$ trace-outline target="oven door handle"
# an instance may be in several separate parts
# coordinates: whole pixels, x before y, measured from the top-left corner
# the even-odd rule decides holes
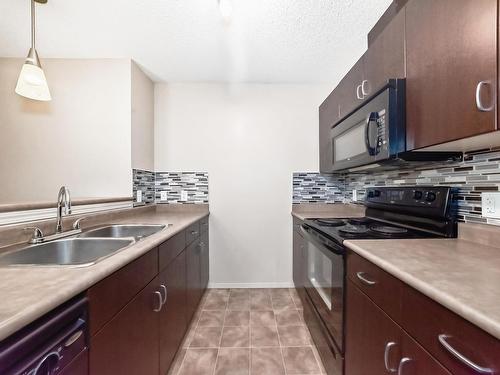
[[[320,249],[325,249],[329,252],[333,253],[337,255],[341,255],[341,256],[345,255],[345,250],[340,246],[335,246],[335,247],[326,244],[316,238],[309,231],[314,230],[309,227],[303,224],[300,228],[303,235],[306,239],[320,247]]]
[[[377,146],[376,144],[374,148],[371,144],[370,133],[370,128],[372,123],[378,124],[376,122],[379,116],[377,112],[371,112],[368,116],[366,120],[365,131],[365,142],[368,153],[372,156],[376,155],[377,151]]]

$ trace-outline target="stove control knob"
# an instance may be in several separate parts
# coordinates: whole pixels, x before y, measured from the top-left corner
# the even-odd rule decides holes
[[[418,200],[422,199],[423,195],[422,191],[415,191],[414,194],[413,198],[416,200]]]
[[[431,202],[435,201],[436,197],[436,194],[433,192],[428,192],[426,196],[426,201]]]
[[[373,198],[374,196],[374,191],[370,190],[369,192],[368,190],[368,198]]]
[[[380,197],[381,195],[381,191],[379,190],[375,190],[374,192],[374,196],[376,197]]]

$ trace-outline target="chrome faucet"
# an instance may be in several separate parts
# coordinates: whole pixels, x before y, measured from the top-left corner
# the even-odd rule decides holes
[[[57,201],[57,212],[56,229],[56,233],[62,233],[62,224],[63,204],[65,209],[65,214],[67,215],[71,214],[71,201],[70,192],[68,188],[64,186],[62,186],[59,191]]]
[[[37,244],[54,240],[75,235],[81,233],[79,223],[82,219],[77,220],[76,224],[79,224],[71,230],[63,232],[62,222],[63,210],[63,206],[66,215],[71,214],[71,200],[70,193],[68,187],[62,186],[59,191],[57,201],[57,209],[56,228],[55,233],[51,235],[45,236],[40,228],[36,227],[28,227],[24,230],[29,230],[33,233],[31,238],[28,242],[31,244]]]

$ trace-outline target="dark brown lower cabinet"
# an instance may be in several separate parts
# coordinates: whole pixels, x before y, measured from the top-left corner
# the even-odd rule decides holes
[[[346,326],[345,330],[346,334],[345,343],[345,367],[347,375],[386,374],[388,371],[384,360],[384,356],[387,346],[389,346],[388,367],[393,368],[397,368],[400,356],[400,328],[379,308],[348,279],[347,283]]]
[[[166,269],[161,272],[159,276],[160,284],[165,286],[166,294],[166,301],[160,313],[159,323],[160,351],[160,374],[166,374],[178,349],[180,346],[187,329],[186,302],[186,252],[183,251],[172,261]]]
[[[346,375],[372,375],[394,373],[401,375],[423,375],[427,374],[438,375],[450,375],[448,371],[424,349],[418,344],[395,322],[363,293],[348,279],[347,285],[346,328],[346,339],[345,362]]]
[[[204,231],[206,232],[202,232],[200,239],[200,263],[201,271],[200,269],[201,285],[202,293],[207,288],[209,280],[209,235],[208,231]]]
[[[200,272],[201,268],[200,245],[199,237],[186,248],[186,295],[187,317],[188,321],[191,320],[196,310],[202,295],[201,287],[201,277]]]
[[[154,311],[158,304],[157,294],[159,283],[157,276],[91,339],[90,362],[90,374],[101,375],[114,375],[118,374],[139,375],[157,375],[159,371],[159,313]]]

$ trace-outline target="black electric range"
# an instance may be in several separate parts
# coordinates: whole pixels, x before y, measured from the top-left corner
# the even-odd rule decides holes
[[[344,311],[345,261],[346,249],[343,244],[345,240],[385,240],[457,237],[457,222],[455,218],[452,192],[449,187],[407,186],[403,187],[367,188],[365,201],[366,217],[309,219],[302,222],[301,231],[304,241],[304,259],[306,264],[303,277],[304,287],[311,311],[315,311],[314,317],[306,320],[311,332],[319,333],[318,326],[324,327],[322,337],[314,341],[331,342],[330,349],[338,365],[338,369],[342,368],[344,349]]]

